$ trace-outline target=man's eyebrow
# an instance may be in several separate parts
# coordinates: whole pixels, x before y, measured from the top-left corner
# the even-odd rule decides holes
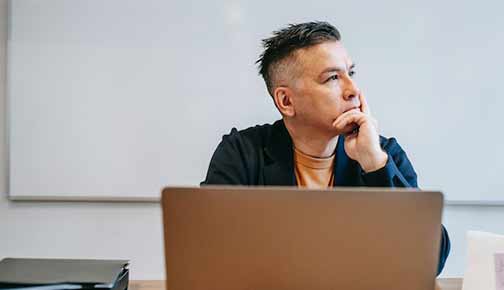
[[[323,71],[322,72],[320,75],[321,75],[331,72],[339,72],[344,71],[341,68],[337,67],[329,67],[327,68]],[[351,64],[348,70],[351,70],[355,68],[355,63]]]

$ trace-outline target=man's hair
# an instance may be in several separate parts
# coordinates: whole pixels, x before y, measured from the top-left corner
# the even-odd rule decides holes
[[[339,41],[341,38],[339,31],[333,26],[326,22],[319,21],[315,22],[309,22],[289,25],[285,28],[273,32],[273,36],[262,40],[262,43],[265,49],[256,62],[259,68],[259,72],[262,76],[266,84],[268,91],[273,98],[276,76],[279,72],[278,66],[281,66],[281,62],[289,57],[295,51],[299,49],[308,47],[328,41]]]

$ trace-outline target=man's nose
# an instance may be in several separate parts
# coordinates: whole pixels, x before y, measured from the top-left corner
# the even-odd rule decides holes
[[[349,76],[342,78],[343,79],[342,84],[342,88],[343,98],[347,101],[351,100],[359,96],[360,95],[360,91],[356,84],[355,83]]]

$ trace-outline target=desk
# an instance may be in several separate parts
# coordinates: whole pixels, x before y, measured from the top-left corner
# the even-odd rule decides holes
[[[164,280],[132,280],[129,284],[129,290],[164,290]],[[462,290],[462,278],[444,278],[442,279],[438,279],[438,290]]]

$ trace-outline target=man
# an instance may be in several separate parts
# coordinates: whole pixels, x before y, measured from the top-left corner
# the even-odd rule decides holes
[[[275,32],[271,38],[263,40],[265,50],[257,62],[269,93],[283,118],[277,122],[237,131],[234,127],[229,135],[225,135],[212,157],[204,184],[265,185],[294,185],[312,188],[324,188],[336,186],[413,187],[417,187],[417,176],[405,153],[394,138],[386,138],[379,135],[377,123],[372,117],[366,99],[352,78],[355,73],[355,67],[343,45],[338,30],[327,22],[311,22],[292,25]],[[443,268],[450,249],[450,241],[446,230],[443,226],[438,275]]]

